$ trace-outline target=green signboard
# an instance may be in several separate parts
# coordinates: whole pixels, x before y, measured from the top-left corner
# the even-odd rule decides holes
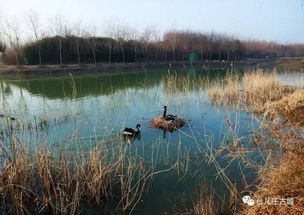
[[[190,53],[189,56],[189,62],[191,62],[191,63],[195,61],[197,61],[198,57],[196,53]]]

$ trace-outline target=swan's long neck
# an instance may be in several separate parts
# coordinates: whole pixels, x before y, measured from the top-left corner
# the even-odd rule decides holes
[[[136,126],[137,130],[137,132],[140,132],[139,127],[140,126]]]
[[[163,118],[164,117],[166,117],[167,108],[164,108]]]

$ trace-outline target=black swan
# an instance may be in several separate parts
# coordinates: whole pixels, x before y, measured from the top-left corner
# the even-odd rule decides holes
[[[167,114],[167,106],[164,106],[164,109],[163,116],[159,117],[157,117],[151,120],[151,125],[156,128],[159,128],[164,130],[171,131],[176,130],[184,126],[185,122],[183,119],[177,118],[177,115]]]
[[[142,126],[139,124],[137,124],[136,127],[137,130],[135,131],[134,129],[130,128],[126,128],[123,130],[123,134],[126,136],[131,137],[136,137],[140,136],[141,131],[138,129]]]
[[[165,118],[165,120],[176,120],[174,119],[178,116],[177,115],[167,114],[167,106],[164,106],[163,118]]]

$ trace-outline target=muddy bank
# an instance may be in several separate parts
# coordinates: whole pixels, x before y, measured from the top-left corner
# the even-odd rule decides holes
[[[141,68],[166,67],[180,68],[181,67],[193,66],[214,67],[219,66],[223,67],[230,66],[258,66],[262,65],[268,66],[273,64],[273,60],[250,60],[227,62],[229,61],[217,61],[219,60],[209,61],[207,60],[198,62],[190,63],[188,61],[182,62],[162,62],[140,63],[116,63],[110,64],[106,63],[90,64],[75,64],[53,65],[24,65],[17,67],[18,66],[6,65],[0,64],[0,77],[9,77],[30,76],[61,75],[66,75],[70,73],[74,74],[103,73],[105,74],[110,73],[119,73],[126,72],[130,69],[135,68]]]
[[[287,58],[288,57],[284,58],[280,58],[276,60],[275,59],[275,63],[278,67],[278,68],[282,69],[286,71],[296,71],[303,72],[304,68],[304,58],[300,57],[291,57]]]

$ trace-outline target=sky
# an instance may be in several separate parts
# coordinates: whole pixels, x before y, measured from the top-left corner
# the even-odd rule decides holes
[[[169,29],[192,30],[206,32],[215,32],[228,34],[243,39],[254,39],[272,41],[283,43],[304,43],[304,9],[303,0],[85,0],[0,0],[0,23],[4,19],[23,22],[27,14],[32,10],[37,12],[44,26],[47,26],[54,17],[60,16],[72,23],[80,22],[84,25],[95,25],[100,28],[108,21],[118,20],[118,22],[127,23],[132,26],[142,29],[146,26],[155,26],[162,32]]]

